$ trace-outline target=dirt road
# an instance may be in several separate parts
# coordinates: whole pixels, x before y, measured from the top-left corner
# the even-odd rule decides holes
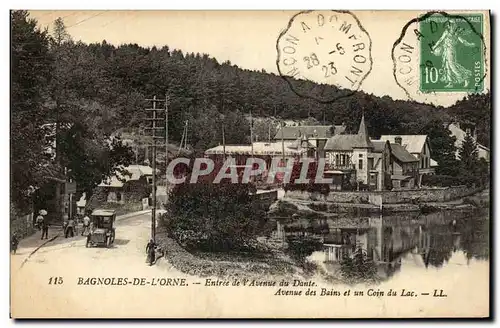
[[[145,247],[150,237],[150,214],[143,215],[122,219],[117,218],[115,244],[110,248],[85,248],[85,237],[65,238],[61,235],[41,248],[28,258],[29,254],[44,241],[35,237],[21,245],[16,255],[11,255],[11,313],[13,317],[60,317],[90,316],[109,317],[127,314],[131,316],[160,315],[156,306],[151,307],[153,312],[148,311],[148,305],[156,300],[183,292],[187,292],[187,288],[180,286],[159,286],[167,283],[168,278],[179,278],[174,282],[179,285],[185,276],[168,265],[163,258],[156,265],[151,267],[146,264]],[[139,309],[138,304],[142,304]]]

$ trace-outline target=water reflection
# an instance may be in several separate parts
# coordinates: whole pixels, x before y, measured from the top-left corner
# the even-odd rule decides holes
[[[484,211],[464,212],[453,211],[427,214],[409,214],[358,218],[348,217],[336,217],[325,219],[302,219],[297,217],[277,219],[276,236],[288,244],[288,252],[300,265],[313,264],[316,269],[345,280],[385,280],[401,270],[403,259],[409,256],[421,266],[439,268],[446,265],[455,252],[464,252],[466,265],[473,258],[484,260],[489,259],[489,213]]]

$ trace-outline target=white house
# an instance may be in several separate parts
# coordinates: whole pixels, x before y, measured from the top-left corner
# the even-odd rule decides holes
[[[121,168],[126,170],[129,174],[122,174],[117,171],[114,176],[109,177],[99,184],[98,187],[103,188],[107,191],[107,202],[118,203],[123,203],[126,201],[125,188],[124,188],[127,183],[140,180],[142,178],[144,178],[147,185],[151,185],[152,183],[153,170],[151,167],[142,165],[131,165]]]
[[[460,124],[458,123],[451,123],[448,127],[452,135],[456,138],[455,145],[457,149],[456,158],[459,159],[459,150],[461,147],[467,133],[467,132],[471,133],[470,129],[465,130],[461,129]],[[487,147],[478,143],[474,130],[472,134],[474,140],[476,141],[478,153],[478,158],[484,158],[488,163],[490,160],[490,149]]]

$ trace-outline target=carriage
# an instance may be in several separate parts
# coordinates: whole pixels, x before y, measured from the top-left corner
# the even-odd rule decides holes
[[[113,243],[115,239],[115,231],[114,224],[116,217],[115,211],[111,210],[97,209],[92,212],[90,219],[91,219],[91,228],[90,232],[87,237],[86,247],[97,246],[103,246],[110,247]]]

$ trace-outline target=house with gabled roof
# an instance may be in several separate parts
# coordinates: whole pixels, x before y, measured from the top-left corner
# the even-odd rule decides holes
[[[419,160],[405,149],[402,145],[381,140],[370,140],[363,115],[357,134],[345,134],[335,135],[328,139],[325,146],[327,169],[325,173],[334,176],[334,189],[339,190],[355,187],[355,189],[376,190],[409,189],[414,188],[418,178],[418,166]]]
[[[427,174],[434,174],[435,172],[434,165],[435,161],[431,160],[431,151],[430,146],[429,139],[427,135],[381,135],[380,140],[398,144],[405,148],[405,149],[419,160],[419,172],[421,176]]]
[[[125,167],[123,166],[119,167],[113,174],[102,181],[97,187],[100,191],[104,193],[106,198],[106,202],[123,204],[131,200],[139,201],[143,198],[148,196],[147,192],[139,198],[136,197],[137,190],[146,190],[152,187],[153,170],[150,166],[140,165],[130,165]],[[157,168],[157,174],[159,171]]]
[[[460,159],[459,154],[459,150],[462,146],[463,141],[464,141],[467,134],[470,133],[473,138],[476,142],[478,153],[478,158],[484,158],[488,163],[490,160],[490,149],[487,147],[477,142],[477,132],[475,128],[471,131],[471,128],[467,128],[463,130],[458,122],[454,123],[448,124],[448,129],[451,133],[456,139],[455,144],[456,150],[456,159],[458,160]]]

